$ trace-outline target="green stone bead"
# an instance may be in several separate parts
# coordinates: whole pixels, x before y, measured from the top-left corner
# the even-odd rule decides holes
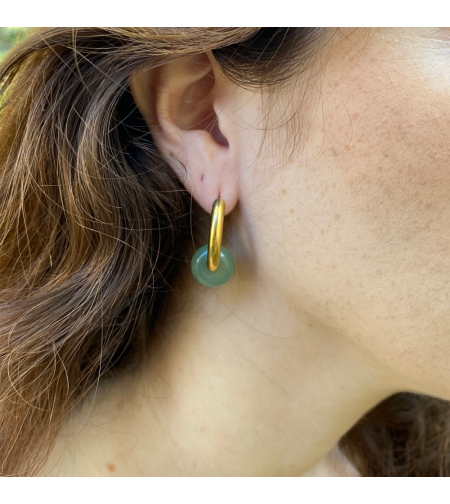
[[[208,269],[207,264],[208,245],[204,245],[197,250],[194,255],[191,262],[191,270],[193,275],[198,282],[210,288],[217,288],[229,282],[234,274],[234,260],[229,250],[222,246],[220,256],[219,266],[217,270],[213,272]]]

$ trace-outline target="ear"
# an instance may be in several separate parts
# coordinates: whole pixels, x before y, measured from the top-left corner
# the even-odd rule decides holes
[[[233,118],[233,112],[239,108],[239,88],[224,76],[210,51],[198,55],[181,57],[156,68],[133,74],[130,80],[130,87],[135,103],[146,121],[155,143],[181,179],[186,188],[207,213],[211,212],[214,200],[219,197],[224,200],[226,213],[230,212],[237,203],[239,196],[238,130],[239,126]]]

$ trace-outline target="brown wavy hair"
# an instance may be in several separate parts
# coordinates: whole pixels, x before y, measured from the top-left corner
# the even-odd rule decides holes
[[[243,87],[275,89],[304,71],[323,45],[328,30],[309,28],[76,28],[50,28],[35,30],[4,59],[0,66],[0,474],[5,475],[34,475],[43,467],[65,415],[88,393],[98,380],[137,367],[166,304],[179,268],[186,266],[192,241],[195,204],[158,151],[129,91],[128,79],[137,68],[157,66],[175,57],[211,50],[227,77]],[[449,404],[436,399],[405,393],[390,397],[370,412],[340,440],[340,447],[364,476],[449,476]]]

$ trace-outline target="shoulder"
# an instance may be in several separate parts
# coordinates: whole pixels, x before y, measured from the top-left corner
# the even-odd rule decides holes
[[[309,470],[301,476],[306,477],[360,477],[361,475],[354,465],[350,461],[341,451],[338,445],[335,445],[330,452]]]

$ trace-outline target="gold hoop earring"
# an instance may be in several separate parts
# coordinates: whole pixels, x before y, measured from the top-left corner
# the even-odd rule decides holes
[[[230,281],[234,273],[234,260],[229,250],[221,245],[222,241],[224,216],[225,216],[225,205],[222,199],[218,198],[214,201],[211,213],[211,223],[209,240],[208,244],[201,247],[195,252],[191,262],[191,271],[195,279],[201,284],[212,288],[216,288],[226,284]]]

